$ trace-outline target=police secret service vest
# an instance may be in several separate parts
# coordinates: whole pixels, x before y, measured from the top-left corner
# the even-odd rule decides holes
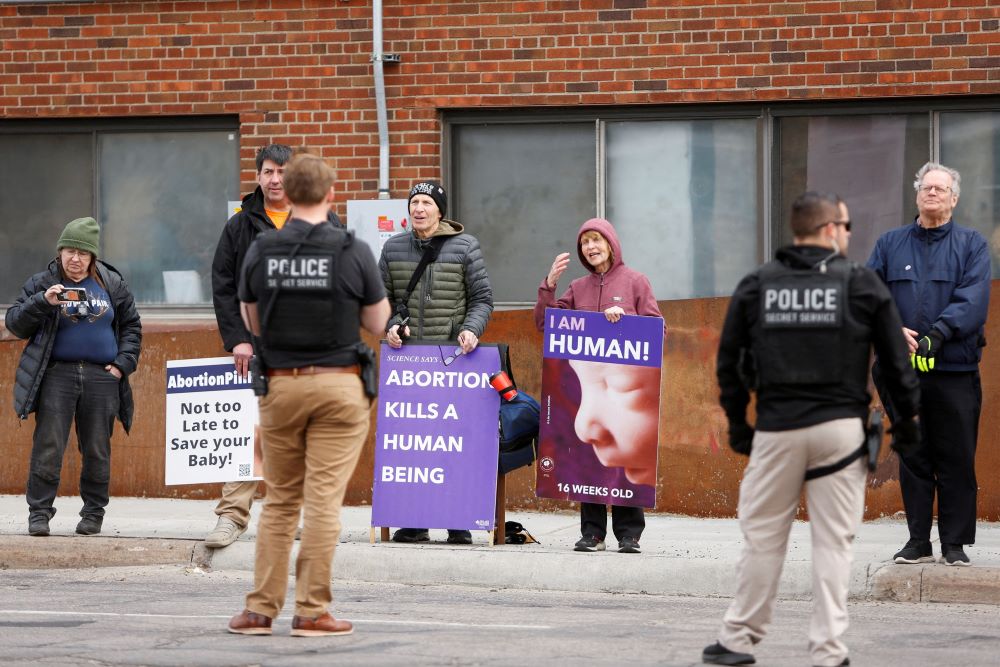
[[[324,224],[315,226],[304,235],[290,234],[288,230],[266,233],[258,238],[264,284],[258,297],[263,309],[261,316],[263,345],[266,349],[277,351],[324,352],[352,347],[360,340],[360,305],[357,300],[347,298],[339,287],[338,272],[343,249],[353,241],[353,233],[333,229]]]
[[[776,260],[765,264],[758,272],[760,284],[758,317],[752,331],[753,351],[759,388],[782,384],[848,384],[864,391],[869,359],[870,328],[852,318],[849,306],[849,281],[853,263],[838,257],[828,263],[805,269],[790,268]]]

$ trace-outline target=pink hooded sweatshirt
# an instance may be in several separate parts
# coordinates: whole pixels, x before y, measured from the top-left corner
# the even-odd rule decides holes
[[[545,308],[555,308],[594,311],[602,312],[613,306],[620,306],[627,315],[634,315],[662,317],[650,283],[646,276],[624,265],[619,239],[611,223],[605,219],[596,218],[586,221],[580,228],[577,238],[577,251],[579,259],[591,274],[572,281],[563,295],[557,301],[553,288],[548,287],[547,278],[543,278],[538,290],[537,300],[534,309],[534,319],[539,330],[543,330]],[[612,251],[611,266],[604,274],[598,274],[581,253],[580,238],[587,231],[596,231],[606,239]]]

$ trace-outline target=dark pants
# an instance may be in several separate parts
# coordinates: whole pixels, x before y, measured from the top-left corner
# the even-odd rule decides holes
[[[612,526],[615,537],[620,541],[626,536],[634,538],[638,541],[645,527],[643,508],[639,507],[612,505]],[[580,503],[581,519],[581,534],[585,536],[595,536],[603,540],[606,536],[607,530],[607,506],[599,503]]]
[[[975,543],[977,487],[975,472],[975,456],[982,399],[979,371],[918,373],[921,387],[921,406],[920,413],[922,444],[916,453],[900,458],[900,483],[911,539],[929,540],[931,531],[934,496],[936,491],[938,503],[938,532],[942,544],[971,544]]]
[[[978,371],[917,373],[920,382],[921,396],[920,418],[922,443],[918,452],[900,458],[899,470],[901,491],[911,539],[930,540],[935,491],[938,499],[938,533],[942,544],[971,544],[975,543],[977,484],[975,474],[975,455],[982,398],[980,375]],[[873,379],[891,421],[896,422],[897,414],[886,392],[880,369],[877,363],[872,371]]]
[[[80,515],[102,517],[109,500],[110,462],[110,440],[119,406],[119,380],[100,365],[83,362],[52,362],[45,372],[39,392],[26,498],[31,514],[43,514],[50,518],[56,513],[53,504],[58,489],[63,459],[74,417],[82,464],[80,480],[80,494],[84,503]]]

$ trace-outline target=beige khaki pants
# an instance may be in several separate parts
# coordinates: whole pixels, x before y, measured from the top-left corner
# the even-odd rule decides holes
[[[332,597],[330,587],[333,556],[341,528],[340,513],[348,482],[354,470],[369,429],[369,399],[364,395],[360,378],[349,373],[271,377],[269,395],[260,398],[260,421],[264,452],[264,474],[267,492],[258,527],[255,562],[255,589],[246,597],[246,608],[274,619],[283,607],[287,588],[289,558],[301,511],[303,528],[295,570],[295,615],[316,617],[326,612]]]
[[[250,481],[237,481],[225,483],[222,489],[222,495],[214,512],[220,517],[227,516],[243,529],[249,525],[251,507],[258,488],[258,480]]]
[[[862,420],[854,418],[834,420],[798,430],[775,432],[756,431],[753,442],[752,454],[741,484],[738,512],[744,543],[737,570],[738,584],[734,599],[724,617],[719,642],[731,651],[751,653],[753,645],[761,641],[771,620],[781,571],[787,548],[789,532],[796,513],[801,491],[805,486],[811,531],[813,604],[809,635],[809,649],[813,665],[839,665],[848,654],[841,638],[849,625],[846,606],[852,558],[852,542],[862,517],[867,467],[861,459],[841,471],[808,482],[804,481],[805,471],[834,463],[859,448],[864,438]]]

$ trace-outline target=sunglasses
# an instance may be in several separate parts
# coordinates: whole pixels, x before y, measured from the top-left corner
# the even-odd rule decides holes
[[[842,221],[834,220],[825,222],[815,227],[813,231],[817,231],[823,227],[831,224],[843,226],[847,232],[851,232],[852,226],[852,221],[850,220]]]

